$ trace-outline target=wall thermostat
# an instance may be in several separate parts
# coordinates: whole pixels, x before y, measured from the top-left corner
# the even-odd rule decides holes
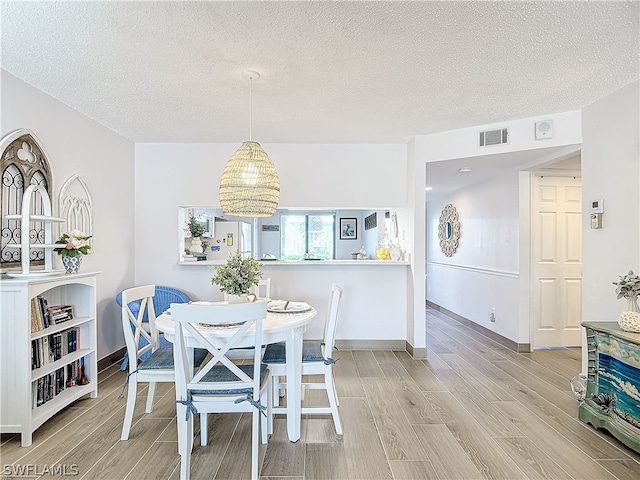
[[[591,208],[590,213],[595,214],[597,213],[600,214],[604,213],[604,201],[603,199],[599,199],[591,202]]]

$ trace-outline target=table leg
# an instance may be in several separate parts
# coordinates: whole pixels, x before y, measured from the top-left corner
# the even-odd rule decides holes
[[[289,440],[296,443],[300,438],[301,432],[301,412],[302,352],[303,328],[297,328],[289,331],[286,338],[286,370],[287,392],[287,428]]]

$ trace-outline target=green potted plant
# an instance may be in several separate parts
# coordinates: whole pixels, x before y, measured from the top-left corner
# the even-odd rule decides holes
[[[195,216],[191,215],[187,223],[187,228],[189,231],[191,236],[195,238],[199,238],[203,235],[205,231],[205,227],[197,220]]]
[[[613,282],[617,287],[616,289],[617,299],[623,298],[627,299],[627,303],[618,319],[618,324],[622,330],[632,332],[640,332],[640,309],[637,302],[638,295],[640,294],[640,277],[631,270],[625,276],[619,276],[619,282]]]
[[[200,254],[204,253],[201,237],[205,233],[205,228],[202,223],[198,222],[197,218],[193,215],[191,215],[188,220],[186,226],[186,230],[188,230],[192,238],[189,248],[191,254],[195,253]]]
[[[230,256],[225,265],[210,267],[215,271],[216,275],[211,278],[212,285],[217,285],[221,292],[228,294],[230,302],[237,302],[248,301],[248,295],[251,287],[258,284],[260,279],[263,275],[260,269],[263,265],[259,261],[252,257],[244,258],[240,252],[236,252]]]

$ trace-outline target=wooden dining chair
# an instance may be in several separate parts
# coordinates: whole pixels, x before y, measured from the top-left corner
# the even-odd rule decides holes
[[[176,368],[176,386],[178,433],[178,447],[181,458],[180,475],[181,480],[187,480],[190,476],[190,459],[193,446],[193,415],[197,413],[227,413],[248,412],[252,414],[251,457],[251,479],[258,479],[259,465],[259,448],[258,437],[260,429],[262,443],[266,445],[271,422],[271,407],[272,397],[269,371],[261,361],[261,348],[253,348],[254,357],[252,363],[236,364],[228,355],[230,350],[239,345],[246,346],[246,336],[251,335],[251,345],[262,345],[262,324],[267,312],[267,301],[243,304],[176,304],[171,306],[171,316],[176,328],[175,333],[174,355]],[[188,348],[186,340],[189,336],[203,348],[207,349],[211,356],[195,374],[188,361]],[[215,336],[215,330],[224,331],[229,328],[235,329],[234,334]],[[201,428],[201,442],[206,445],[206,426]]]
[[[328,398],[329,406],[302,406],[301,414],[331,414],[337,434],[342,436],[343,432],[338,408],[339,403],[333,375],[333,365],[335,361],[332,357],[335,340],[335,334],[343,291],[341,287],[333,283],[330,291],[328,313],[325,324],[323,341],[303,341],[302,357],[302,376],[323,376],[323,382],[303,382],[303,389],[325,389]],[[286,409],[279,405],[278,392],[282,391],[287,385],[281,380],[286,374],[286,350],[284,342],[267,345],[262,361],[268,365],[273,381],[274,403],[273,414],[286,413]]]

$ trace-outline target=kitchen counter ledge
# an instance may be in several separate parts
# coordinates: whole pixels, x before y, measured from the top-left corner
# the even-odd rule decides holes
[[[273,261],[261,261],[264,267],[269,267],[270,265],[285,266],[316,265],[314,266],[339,265],[351,266],[355,265],[362,266],[367,265],[374,266],[406,266],[411,265],[409,261],[372,260],[318,260],[314,261],[302,260],[277,260]],[[179,265],[192,266],[212,266],[225,265],[227,261],[221,260],[209,260],[207,261],[182,261],[178,262]]]

